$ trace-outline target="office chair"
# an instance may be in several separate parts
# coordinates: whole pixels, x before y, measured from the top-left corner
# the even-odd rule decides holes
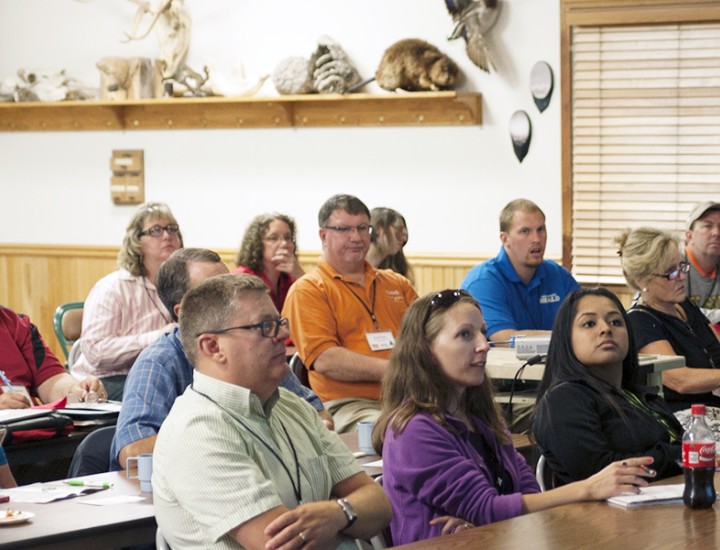
[[[116,426],[105,426],[97,429],[88,434],[76,449],[68,471],[68,478],[72,478],[101,473],[108,472],[110,468],[110,451],[111,443],[115,433]]]
[[[55,334],[60,344],[67,361],[73,344],[80,338],[81,332],[84,302],[70,302],[59,305],[53,316],[53,326]]]

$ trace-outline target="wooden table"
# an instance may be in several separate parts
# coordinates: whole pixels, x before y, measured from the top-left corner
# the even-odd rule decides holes
[[[720,544],[720,532],[715,533],[720,522],[720,504],[709,510],[689,510],[683,504],[627,509],[613,506],[604,502],[570,504],[502,521],[443,537],[439,537],[399,547],[413,550],[482,548],[483,550],[510,549],[535,550],[569,548],[650,549],[717,548]],[[667,483],[682,483],[682,475],[663,481]],[[715,485],[720,488],[720,474],[715,475]]]
[[[19,549],[26,548],[54,550],[85,550],[90,548],[109,549],[154,542],[156,527],[151,493],[140,493],[138,480],[127,480],[123,472],[111,472],[81,478],[88,481],[114,483],[111,489],[86,496],[44,504],[22,503],[2,505],[34,513],[34,517],[25,523],[0,527],[0,549]],[[132,503],[104,506],[81,505],[82,499],[103,498],[113,495],[136,495],[144,497],[143,501]]]
[[[366,466],[366,464],[382,459],[379,455],[375,454],[362,456],[357,458],[358,463],[362,466],[366,473],[372,477],[376,477],[382,474],[382,468],[374,466]],[[359,451],[358,442],[358,436],[356,431],[349,432],[338,434],[341,439],[352,453],[355,453]]]

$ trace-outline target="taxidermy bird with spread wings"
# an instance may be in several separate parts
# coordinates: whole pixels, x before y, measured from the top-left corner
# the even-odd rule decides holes
[[[496,22],[500,9],[498,0],[445,0],[447,8],[456,25],[448,39],[453,40],[461,37],[465,40],[467,53],[472,62],[485,72],[490,72],[490,67],[495,69],[484,33],[488,32]]]

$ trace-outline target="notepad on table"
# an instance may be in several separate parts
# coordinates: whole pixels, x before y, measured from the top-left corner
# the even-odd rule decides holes
[[[628,508],[632,508],[644,506],[675,504],[682,503],[684,484],[657,485],[646,487],[642,487],[639,494],[623,494],[607,499],[608,503]]]

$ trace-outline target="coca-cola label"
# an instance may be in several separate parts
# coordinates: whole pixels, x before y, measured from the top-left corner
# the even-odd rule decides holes
[[[687,468],[710,467],[715,467],[715,442],[683,442],[682,447],[682,453],[683,467]]]

